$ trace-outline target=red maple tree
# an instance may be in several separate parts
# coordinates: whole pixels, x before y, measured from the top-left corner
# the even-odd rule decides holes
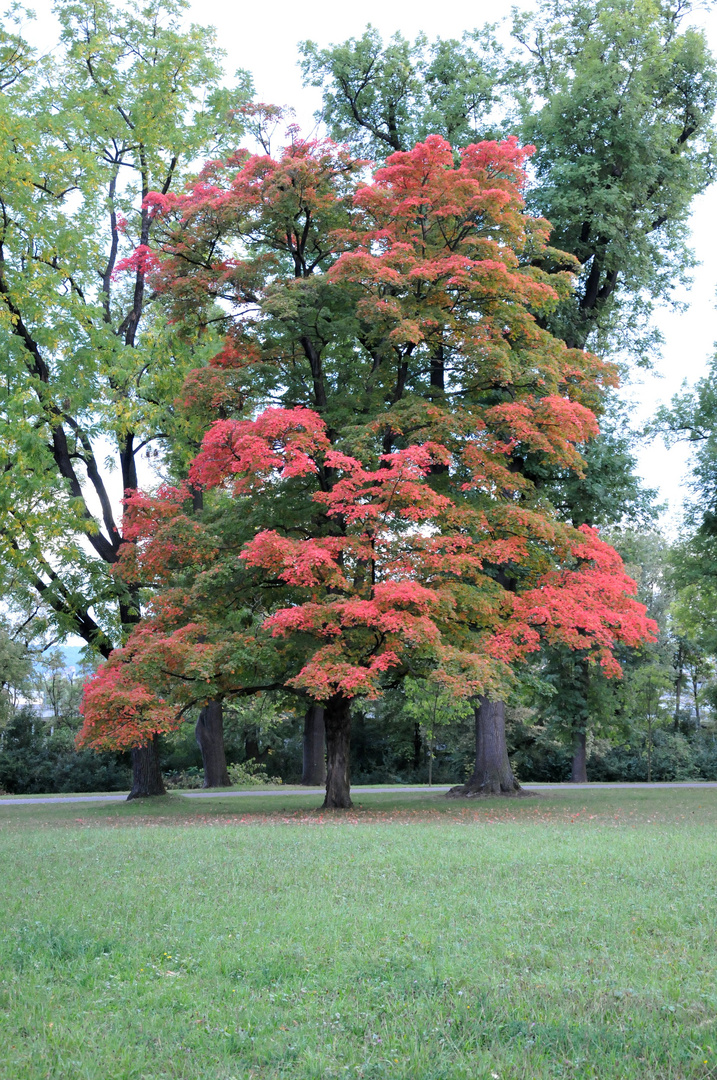
[[[190,516],[189,489],[164,490],[154,498],[140,494],[128,499],[128,534],[138,542],[125,550],[124,574],[162,585],[190,564],[196,572],[192,588],[161,588],[152,602],[151,613],[86,688],[82,741],[97,747],[134,745],[140,738],[176,727],[183,708],[217,696],[243,694],[284,685],[324,703],[329,753],[327,805],[345,805],[348,799],[348,748],[351,699],[380,694],[384,674],[430,671],[456,694],[468,697],[507,685],[514,665],[546,641],[586,652],[611,676],[621,673],[612,651],[617,642],[638,645],[652,628],[616,553],[590,529],[575,530],[514,504],[496,504],[495,511],[437,492],[430,482],[434,464],[465,470],[472,486],[484,485],[488,470],[495,479],[503,449],[484,440],[481,452],[467,439],[462,462],[442,444],[425,443],[379,455],[371,465],[333,448],[320,417],[311,411],[272,409],[252,421],[218,421],[209,432],[191,470],[191,483],[209,489],[227,488],[236,503],[282,501],[291,485],[331,469],[334,480],[329,490],[314,490],[310,498],[328,522],[340,521],[340,529],[323,536],[292,536],[276,529],[260,529],[236,551],[221,551],[212,529]],[[242,589],[247,596],[270,588],[276,597],[250,629],[230,631],[215,581],[239,561],[245,569]],[[489,569],[507,564],[521,580],[520,589],[506,591]]]
[[[219,354],[190,378],[183,407],[239,414],[213,423],[184,485],[128,500],[129,539],[122,572],[158,589],[147,617],[87,688],[82,739],[92,745],[125,745],[174,726],[183,707],[212,698],[285,686],[325,704],[329,766],[327,805],[349,804],[348,745],[352,697],[379,693],[386,677],[432,670],[460,695],[501,691],[516,664],[545,640],[585,651],[611,674],[619,673],[611,651],[618,641],[636,645],[652,632],[617,555],[591,530],[576,531],[558,521],[522,468],[526,459],[581,470],[580,446],[595,432],[602,387],[616,379],[612,367],[552,337],[539,323],[571,286],[570,259],[547,248],[548,224],[523,212],[525,149],[512,140],[469,147],[457,159],[445,140],[433,135],[409,152],[394,154],[368,185],[360,181],[360,165],[333,144],[295,141],[276,159],[239,152],[226,162],[210,164],[184,196],[151,196],[149,201],[167,224],[154,278],[187,333],[203,333],[220,300],[228,332]],[[207,491],[211,509],[198,518],[190,509],[197,489]],[[272,398],[281,404],[245,419]]]

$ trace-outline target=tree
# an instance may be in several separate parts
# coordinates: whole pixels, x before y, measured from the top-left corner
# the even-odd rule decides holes
[[[464,35],[460,42],[454,40],[429,42],[422,34],[411,44],[398,32],[385,46],[378,31],[369,26],[361,37],[322,49],[310,40],[300,44],[304,83],[323,89],[323,108],[316,118],[326,123],[335,141],[353,145],[358,153],[379,162],[395,151],[406,150],[433,134],[441,134],[453,147],[463,147],[491,135],[485,119],[500,99],[507,77],[503,56],[491,25]]]
[[[707,375],[692,388],[684,387],[681,393],[675,396],[670,406],[659,410],[654,427],[655,433],[661,432],[669,445],[680,440],[690,443],[693,450],[691,469],[690,497],[684,507],[683,536],[670,552],[671,583],[675,593],[674,616],[682,647],[680,674],[684,680],[687,657],[691,654],[697,683],[700,679],[699,669],[704,667],[708,658],[717,655],[717,498],[717,398],[714,387],[714,377],[717,364],[713,358]],[[698,694],[695,692],[696,718],[699,714]],[[675,718],[679,722],[679,703]]]
[[[647,760],[647,781],[652,783],[652,760],[654,728],[659,719],[665,715],[664,696],[671,687],[668,673],[659,664],[649,663],[639,667],[630,683],[629,705],[632,716],[645,730],[645,741]]]
[[[522,137],[536,142],[536,180],[528,203],[551,220],[553,243],[577,257],[583,269],[573,301],[559,312],[554,330],[571,343],[604,349],[634,341],[638,357],[645,355],[645,343],[635,334],[648,325],[653,302],[668,299],[693,263],[684,239],[691,201],[714,178],[714,115],[717,75],[704,32],[682,24],[691,6],[605,0],[548,0],[535,12],[515,17],[513,32],[526,51],[518,105]]]
[[[396,412],[419,395],[444,408],[466,396],[459,381],[467,374],[452,366],[451,349],[456,356],[461,348],[442,338],[443,327],[439,321],[419,345],[410,339],[417,307],[410,292],[403,296],[409,334],[402,350],[394,343],[403,331],[385,317],[391,315],[383,294],[388,285],[380,276],[372,285],[382,318],[383,343],[368,326],[368,297],[358,307],[356,294],[330,287],[325,276],[317,277],[316,270],[328,271],[341,253],[341,241],[350,238],[347,197],[332,200],[327,185],[352,176],[356,167],[346,155],[326,147],[319,153],[298,142],[277,164],[265,159],[251,159],[233,176],[224,177],[213,163],[187,199],[157,200],[157,205],[181,213],[182,233],[167,235],[166,246],[171,258],[164,266],[177,298],[177,315],[186,318],[188,306],[199,320],[208,321],[214,311],[206,304],[217,296],[235,301],[235,320],[226,350],[202,376],[216,386],[218,366],[224,369],[247,348],[246,334],[254,317],[258,273],[282,264],[296,278],[292,301],[267,293],[264,309],[275,317],[262,327],[262,344],[272,363],[259,364],[260,353],[245,371],[234,371],[234,380],[244,375],[242,393],[247,401],[274,393],[279,378],[288,401],[304,401],[317,408],[337,431],[348,422],[346,393],[336,394],[336,372],[340,370],[362,422],[392,407]],[[499,186],[510,194],[509,210],[522,182],[522,151],[511,141],[503,145],[485,144],[485,163],[465,157],[462,170],[486,168],[494,194]],[[395,246],[403,241],[387,198],[384,208],[375,203],[364,216],[375,215],[374,233],[387,228]],[[396,192],[407,182],[420,191],[421,165],[415,153],[411,176],[405,160],[393,170]],[[223,248],[240,235],[248,240],[254,258],[238,262],[222,257]],[[452,159],[444,143],[430,139],[426,145],[433,174]],[[296,355],[298,348],[308,357],[313,393],[307,397]],[[470,242],[469,234],[443,239],[438,232],[438,251],[453,256],[452,244]],[[417,301],[429,312],[444,283],[441,279]],[[538,233],[532,234],[523,256],[533,259],[542,242]],[[541,274],[537,268],[517,268],[521,285]],[[564,274],[541,276],[558,289],[567,285]],[[354,359],[363,353],[371,361],[366,374]],[[358,338],[358,354],[344,351],[351,337]],[[446,395],[446,378],[459,380],[452,395]],[[528,219],[513,219],[521,236]],[[347,299],[359,317],[352,327]],[[581,355],[578,365],[595,365],[594,359]],[[387,426],[385,448],[392,446],[393,433]],[[238,155],[226,165],[239,167],[244,160]],[[450,311],[451,297],[437,303]],[[396,299],[395,319],[402,316]],[[549,390],[543,408],[550,408]],[[552,289],[544,297],[551,305]],[[445,200],[447,190],[435,193]],[[503,392],[496,385],[497,401]],[[545,447],[536,447],[538,458]]]
[[[513,664],[548,640],[589,652],[609,674],[620,674],[611,650],[619,640],[635,645],[651,633],[617,554],[588,529],[576,530],[506,502],[473,506],[436,492],[429,482],[434,461],[457,468],[474,488],[496,479],[505,445],[486,441],[482,453],[471,438],[456,441],[452,455],[443,445],[426,443],[380,455],[380,435],[372,467],[332,447],[321,418],[305,409],[267,411],[254,421],[218,421],[209,432],[189,477],[206,489],[231,485],[241,515],[248,495],[256,506],[272,506],[309,484],[308,515],[317,505],[342,528],[322,536],[303,537],[275,529],[258,530],[237,552],[222,553],[181,510],[190,499],[189,491],[166,491],[154,499],[136,495],[138,547],[128,552],[158,570],[169,548],[187,562],[201,559],[208,568],[198,576],[199,594],[174,587],[155,597],[153,617],[144,621],[87,686],[82,742],[98,747],[130,745],[145,733],[172,730],[185,708],[199,700],[273,689],[270,672],[281,671],[283,684],[323,704],[326,724],[328,767],[325,807],[350,807],[349,753],[351,700],[357,696],[376,697],[385,673],[430,673],[438,685],[463,698],[507,684]],[[273,594],[272,607],[255,630],[229,633],[226,618],[214,626],[207,616],[207,580],[232,573],[238,601],[237,562],[246,566],[245,595]],[[483,567],[496,559],[526,571],[522,588],[508,593]],[[318,481],[328,468],[336,474],[329,491]],[[194,554],[186,542],[189,522],[194,534]]]
[[[434,679],[414,679],[409,677],[405,681],[405,713],[420,725],[428,750],[428,784],[432,785],[434,753],[437,730],[466,717],[472,712],[470,705],[464,698],[457,697]]]
[[[643,358],[655,331],[648,324],[653,302],[668,299],[693,262],[684,240],[691,200],[714,179],[714,110],[717,97],[717,74],[704,32],[684,24],[691,4],[655,5],[646,0],[541,0],[535,10],[513,14],[512,37],[518,48],[510,55],[500,51],[490,26],[464,35],[462,41],[419,38],[412,44],[398,34],[386,45],[372,27],[360,38],[320,50],[312,41],[301,44],[305,82],[323,89],[323,107],[319,114],[333,136],[378,160],[436,132],[459,147],[496,131],[517,133],[521,141],[537,145],[527,206],[551,222],[553,244],[577,258],[582,269],[573,293],[551,318],[551,328],[571,345],[624,349],[629,341]]]
[[[184,0],[163,0],[122,6],[83,1],[59,5],[62,41],[55,57],[37,58],[19,37],[4,31],[0,49],[3,121],[0,136],[0,333],[4,387],[0,399],[0,541],[2,553],[29,594],[41,598],[62,634],[75,633],[105,658],[140,617],[138,594],[112,575],[124,538],[113,508],[114,492],[102,459],[110,456],[123,491],[137,489],[138,460],[158,447],[181,446],[190,457],[192,432],[174,403],[187,370],[197,364],[197,352],[178,345],[145,281],[154,221],[142,202],[150,190],[168,191],[183,180],[194,159],[220,148],[236,124],[232,110],[248,98],[248,80],[232,91],[218,88],[221,73],[213,31],[194,26],[181,30]],[[134,747],[136,795],[163,790],[156,765],[142,767],[153,746]],[[155,777],[153,789],[139,779],[141,772]]]
[[[301,784],[322,786],[326,781],[326,766],[325,745],[326,733],[323,707],[313,702],[306,709],[304,720],[302,747],[302,773]]]
[[[34,657],[23,640],[19,639],[15,629],[3,619],[0,623],[0,731],[2,731],[12,717],[13,711],[19,697],[25,696],[31,691],[34,674]]]

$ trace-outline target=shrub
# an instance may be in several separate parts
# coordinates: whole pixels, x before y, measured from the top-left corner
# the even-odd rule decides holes
[[[250,787],[261,787],[269,785],[282,785],[281,777],[268,776],[266,766],[258,763],[251,758],[242,762],[229,765],[228,770],[230,779],[233,786]]]
[[[89,750],[76,750],[74,744],[74,730],[59,720],[55,731],[48,733],[45,722],[41,720],[29,709],[19,709],[3,732],[0,753],[0,788],[11,794],[30,794],[128,790],[131,785],[131,772],[125,756],[115,753],[98,754]]]
[[[192,789],[203,788],[204,776],[203,769],[195,766],[191,766],[183,770],[169,770],[163,773],[163,777],[167,790]]]

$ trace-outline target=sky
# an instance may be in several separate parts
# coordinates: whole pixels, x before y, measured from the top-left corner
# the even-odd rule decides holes
[[[398,31],[411,39],[423,30],[428,36],[455,37],[487,21],[497,21],[510,15],[511,0],[496,0],[489,4],[454,0],[451,4],[409,0],[364,0],[353,4],[320,0],[275,0],[271,2],[238,4],[233,0],[192,0],[189,19],[217,27],[219,43],[227,54],[226,67],[230,74],[240,67],[251,72],[259,100],[294,107],[298,124],[306,131],[313,126],[313,113],[320,103],[320,90],[302,87],[296,42],[308,38],[322,46],[361,34],[369,22],[386,37]],[[700,266],[696,269],[694,286],[689,293],[678,298],[688,302],[687,310],[680,313],[669,310],[658,312],[657,321],[666,341],[661,355],[652,372],[644,373],[621,391],[630,403],[633,420],[639,425],[647,421],[660,402],[668,402],[685,381],[692,383],[703,375],[715,346],[715,290],[717,286],[717,247],[712,240],[717,212],[717,186],[696,200],[692,217],[693,243]],[[670,534],[677,530],[689,455],[688,448],[681,444],[668,449],[658,440],[641,446],[638,452],[639,470],[647,486],[658,489],[660,500],[668,504],[662,523]],[[56,39],[56,27],[48,0],[33,5],[38,14],[37,22],[27,28],[29,37],[43,49],[51,49]],[[706,28],[713,50],[717,53],[717,11],[700,10],[693,21]],[[530,6],[523,0],[518,6]]]

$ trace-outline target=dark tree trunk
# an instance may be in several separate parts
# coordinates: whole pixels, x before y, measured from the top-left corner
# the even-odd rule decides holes
[[[476,756],[474,772],[467,784],[450,789],[449,796],[512,795],[521,790],[521,786],[513,775],[508,756],[505,734],[505,707],[503,701],[493,701],[481,695],[479,705],[475,710]]]
[[[679,731],[680,723],[681,694],[684,678],[684,646],[680,640],[678,647],[675,663],[677,673],[675,681],[675,704],[674,722],[673,727],[675,731]]]
[[[326,735],[327,763],[326,796],[323,804],[323,808],[352,808],[350,794],[350,744],[351,722],[351,701],[340,693],[327,700],[324,709],[324,719]]]
[[[571,783],[587,783],[586,762],[586,734],[585,730],[575,730],[573,736]]]
[[[587,783],[586,756],[587,731],[590,723],[590,680],[591,676],[590,667],[585,657],[579,657],[574,663],[574,674],[575,688],[580,687],[582,691],[582,701],[581,716],[574,719],[573,726],[573,736],[571,778],[572,783]]]
[[[252,760],[258,763],[264,763],[262,759],[263,757],[256,734],[251,734],[245,738],[244,756],[246,760]]]
[[[165,795],[166,793],[159,764],[158,751],[158,738],[155,734],[151,742],[141,747],[135,747],[131,749],[132,771],[133,775],[132,788],[128,796],[128,801],[139,798]]]
[[[200,712],[195,729],[195,737],[201,751],[204,770],[204,787],[223,787],[230,786],[225,754],[223,726],[223,710],[221,701],[212,700],[205,705]]]
[[[414,726],[413,752],[413,767],[416,771],[420,768],[422,755],[422,740],[420,723],[416,722]]]
[[[305,715],[303,741],[303,762],[301,783],[307,785],[320,786],[324,784],[326,780],[325,734],[324,708],[313,703],[307,710]]]

